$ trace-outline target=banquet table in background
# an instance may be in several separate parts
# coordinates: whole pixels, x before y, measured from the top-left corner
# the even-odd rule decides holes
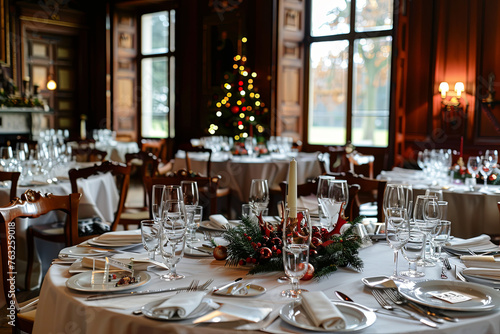
[[[476,184],[474,191],[470,191],[470,189],[464,185],[448,183],[438,186],[432,184],[432,180],[423,179],[423,171],[395,168],[391,171],[384,171],[376,178],[385,180],[389,183],[395,183],[412,184],[414,191],[414,197],[425,194],[426,189],[441,189],[443,193],[443,200],[448,202],[447,218],[452,222],[452,234],[458,237],[465,238],[473,237],[483,233],[491,235],[499,234],[500,228],[500,216],[497,204],[500,200],[500,186],[488,185],[488,190],[482,190],[482,184]]]
[[[111,222],[114,218],[114,211],[120,198],[113,177],[110,173],[107,173],[83,179],[77,181],[79,191],[82,195],[79,207],[79,218],[86,218],[99,217],[104,221]],[[32,286],[39,286],[42,270],[41,263],[48,265],[58,252],[65,245],[41,240],[36,240],[36,252],[33,266]],[[24,288],[24,275],[27,257],[26,232],[28,225],[28,219],[18,219],[16,225],[16,243],[18,274],[18,278],[17,282],[18,286]],[[67,195],[71,193],[71,186],[69,181],[64,181],[45,185],[29,186],[18,186],[17,195],[21,196],[26,190],[31,189],[44,193],[51,193],[55,195]],[[62,217],[50,214],[32,220],[31,224],[43,224],[51,222],[61,221]],[[0,202],[3,206],[9,203],[9,194],[10,188],[6,187],[0,187]],[[34,278],[37,274],[39,279]]]
[[[95,145],[97,149],[107,152],[106,160],[121,162],[126,162],[125,154],[130,153],[135,153],[140,150],[138,144],[135,142],[126,142],[116,141],[112,140],[114,141],[104,142],[96,141]]]
[[[129,333],[234,333],[238,322],[203,325],[193,325],[189,320],[168,322],[149,319],[143,316],[132,315],[132,311],[138,309],[139,305],[170,296],[173,293],[154,294],[143,296],[91,301],[84,300],[90,293],[75,292],[66,287],[65,283],[70,276],[67,266],[55,264],[50,269],[42,286],[33,334],[70,332],[86,334]],[[231,297],[209,296],[217,302],[257,307],[270,307],[274,310],[270,315],[277,315],[280,308],[291,300],[280,296],[281,291],[288,287],[288,283],[279,283],[277,279],[284,272],[272,272],[246,276],[249,267],[235,267],[225,266],[225,261],[217,261],[210,257],[201,257],[193,258],[183,257],[178,266],[178,272],[186,275],[186,279],[170,282],[161,281],[157,274],[151,274],[152,278],[148,285],[138,290],[185,286],[193,279],[198,279],[202,283],[211,278],[216,279],[211,287],[218,286],[240,277],[251,279],[252,283],[265,287],[267,291],[260,296],[248,297]],[[333,296],[336,290],[346,293],[357,302],[369,307],[380,308],[368,289],[363,284],[360,278],[372,276],[391,275],[393,268],[393,252],[385,242],[380,242],[359,251],[364,264],[364,272],[357,272],[347,268],[341,268],[330,276],[319,280],[301,281],[301,286],[310,291],[323,291],[330,300],[338,300]],[[370,327],[360,333],[425,333],[482,334],[500,332],[500,309],[483,313],[453,313],[461,319],[457,322],[446,322],[433,329],[414,320],[377,313],[377,321]],[[279,318],[263,331],[273,333],[299,333],[304,331],[287,324]],[[441,266],[425,268],[425,279],[439,279]],[[400,269],[407,265],[406,261],[400,257]],[[455,280],[451,271],[447,273],[451,281]],[[456,263],[457,259],[451,259],[452,265]],[[255,331],[240,331],[246,333]]]
[[[251,179],[267,179],[270,189],[279,190],[279,183],[283,181],[287,180],[289,163],[292,157],[280,156],[264,156],[260,157],[238,156],[233,156],[228,158],[227,154],[213,154],[211,161],[211,174],[222,176],[220,187],[230,187],[233,194],[237,196],[242,203],[248,202],[251,183]],[[297,164],[297,184],[305,183],[310,178],[314,178],[321,174],[321,170],[317,158],[318,153],[307,153],[301,152],[296,156]],[[203,154],[196,154],[190,153],[191,163],[192,170],[199,173],[206,173],[207,156]],[[186,168],[185,157],[185,152],[179,151],[176,155],[173,170]]]

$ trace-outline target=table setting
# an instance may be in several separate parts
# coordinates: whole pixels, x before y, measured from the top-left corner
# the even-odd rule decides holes
[[[304,332],[417,333],[428,331],[439,333],[490,333],[500,330],[499,312],[500,294],[494,287],[464,277],[482,278],[498,275],[494,268],[465,268],[460,256],[448,253],[448,249],[474,249],[479,252],[494,249],[493,243],[484,236],[468,239],[449,236],[443,242],[442,253],[425,241],[427,236],[440,235],[429,227],[443,217],[432,216],[430,208],[438,209],[428,197],[424,229],[429,228],[428,233],[417,234],[408,227],[414,225],[406,212],[408,205],[403,189],[397,187],[391,200],[387,200],[387,210],[402,210],[403,214],[388,216],[393,228],[382,227],[382,231],[390,240],[393,234],[402,245],[396,250],[404,254],[394,262],[394,251],[384,239],[362,246],[355,221],[345,222],[342,211],[347,203],[343,203],[337,218],[328,220],[329,226],[323,227],[318,219],[311,219],[308,208],[297,208],[295,169],[293,160],[290,164],[289,189],[284,214],[278,221],[262,215],[268,199],[265,183],[259,180],[261,190],[249,195],[252,214],[232,225],[222,216],[211,217],[220,225],[218,231],[208,229],[185,207],[197,201],[176,188],[163,188],[161,203],[153,219],[138,230],[110,232],[71,250],[62,250],[62,258],[83,262],[79,273],[72,274],[69,269],[73,264],[55,262],[51,267],[42,286],[34,333],[58,332],[69,322],[85,333],[104,333],[114,330],[133,332],[146,329],[152,333],[168,332],[179,333],[254,331],[273,333],[300,333]],[[403,268],[414,263],[413,270],[423,273],[421,277],[403,276],[399,268]],[[416,265],[429,245],[435,250],[427,257],[434,265]],[[194,256],[186,250],[195,248],[204,249],[204,256]],[[196,224],[194,235],[188,232],[188,224]],[[52,311],[60,315],[60,320],[50,320]],[[153,232],[150,227],[156,224],[159,230]],[[156,238],[159,243],[152,243],[150,238]]]

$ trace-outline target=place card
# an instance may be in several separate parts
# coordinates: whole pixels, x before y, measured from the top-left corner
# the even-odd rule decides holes
[[[459,293],[455,291],[444,291],[446,292],[436,293],[429,293],[434,297],[440,299],[452,304],[463,302],[473,299],[469,296],[468,295]]]

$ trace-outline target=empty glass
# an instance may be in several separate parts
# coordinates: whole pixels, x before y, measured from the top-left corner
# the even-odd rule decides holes
[[[170,281],[184,278],[186,276],[176,273],[176,264],[181,260],[184,254],[186,226],[186,215],[183,202],[179,200],[168,200],[163,203],[162,212],[162,227],[160,237],[160,253],[164,261],[170,268],[170,272],[160,277],[163,280]]]
[[[393,277],[398,277],[398,255],[399,251],[405,244],[408,240],[410,228],[410,225],[407,213],[407,210],[403,207],[390,207],[386,210],[386,214],[385,229],[386,239],[389,245],[393,249],[394,257],[394,266]]]
[[[300,293],[307,290],[300,289],[299,283],[299,279],[305,275],[308,269],[309,257],[309,248],[311,240],[312,227],[308,209],[296,208],[286,208],[285,213],[285,217],[283,231],[283,248],[282,248],[284,268],[285,273],[290,280],[291,285],[291,289],[282,291],[281,296],[291,298],[300,298]]]
[[[480,171],[483,176],[484,180],[484,189],[487,189],[487,181],[498,161],[498,155],[497,150],[487,150],[484,155],[481,159],[481,164]]]
[[[187,224],[187,229],[186,242],[189,244],[201,240],[196,237],[196,232],[199,227],[202,220],[203,212],[203,206],[186,206]]]
[[[451,231],[451,222],[446,220],[440,220],[439,222],[430,233],[431,239],[432,250],[436,249],[433,253],[433,259],[437,260],[441,260],[442,247],[449,239]]]
[[[145,249],[148,253],[149,260],[155,260],[155,252],[157,249],[159,244],[160,224],[154,220],[143,220],[140,224],[142,238],[142,242]]]
[[[153,219],[157,222],[159,222],[161,218],[161,214],[163,193],[165,189],[165,185],[153,185],[152,192],[151,206],[152,210],[152,215]]]
[[[268,183],[266,179],[253,179],[251,185],[250,191],[249,202],[256,216],[261,217],[263,210],[267,208],[270,198]]]
[[[196,213],[195,211],[199,201],[199,195],[197,183],[196,181],[190,181],[186,180],[181,182],[181,189],[182,191],[184,204],[186,209],[187,219],[187,223],[188,231],[187,242],[190,243],[194,241],[199,241],[196,237],[195,233],[196,229],[194,225],[194,217]]]
[[[331,201],[331,206],[327,209],[329,209],[328,215],[330,219],[330,229],[334,229],[340,217],[344,216],[344,211],[348,203],[349,194],[348,191],[348,185],[346,180],[329,180],[329,197]]]
[[[409,234],[408,241],[403,245],[402,250],[403,255],[409,263],[409,270],[401,272],[400,275],[408,277],[420,277],[425,276],[425,273],[417,270],[417,262],[423,258],[425,252],[426,242],[427,235],[423,231],[412,230],[408,232]]]
[[[471,175],[471,177],[473,181],[470,190],[474,190],[474,186],[472,185],[476,183],[476,178],[479,171],[480,170],[481,162],[480,158],[476,156],[472,156],[468,158],[467,167],[468,171]]]
[[[11,171],[12,165],[13,154],[12,147],[8,146],[4,147],[0,147],[0,165],[1,166],[3,171]]]
[[[330,224],[330,220],[326,213],[321,208],[326,204],[322,202],[329,201],[329,181],[335,179],[335,177],[331,176],[320,175],[318,181],[317,193],[318,205],[318,213],[321,226],[327,228]]]

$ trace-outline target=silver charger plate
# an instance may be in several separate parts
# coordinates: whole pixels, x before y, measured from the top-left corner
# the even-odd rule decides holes
[[[370,326],[375,322],[376,318],[375,313],[364,308],[361,308],[356,305],[347,304],[342,302],[336,302],[332,301],[332,302],[344,316],[346,322],[346,326],[344,329],[334,330],[327,330],[321,327],[315,326],[304,311],[300,303],[294,302],[284,305],[280,311],[280,318],[287,323],[295,327],[318,332],[337,332],[341,333],[346,332],[353,332],[361,330]]]
[[[96,284],[95,283],[93,287],[91,283],[92,277],[92,271],[87,271],[75,275],[69,278],[66,282],[67,287],[73,290],[87,292],[115,292],[129,290],[133,289],[146,284],[151,280],[151,276],[145,271],[136,272],[134,276],[139,277],[140,281],[132,284],[119,286],[115,286],[112,284]],[[110,271],[110,273],[116,273],[116,271]]]
[[[454,281],[429,280],[416,283],[411,287],[403,285],[399,286],[399,292],[408,299],[416,303],[426,306],[435,308],[462,312],[467,311],[471,312],[488,311],[500,306],[500,293],[492,288],[475,283]],[[432,296],[431,293],[441,293],[448,291],[452,291],[474,297],[470,300],[453,304],[447,302]]]
[[[179,321],[197,318],[206,314],[218,308],[220,305],[217,304],[210,299],[204,298],[201,302],[199,306],[193,310],[190,314],[185,317],[181,318],[177,317],[168,317],[168,315],[162,314],[156,314],[153,312],[155,308],[165,301],[165,299],[153,301],[145,305],[141,308],[143,314],[147,317],[152,319],[170,321]]]

